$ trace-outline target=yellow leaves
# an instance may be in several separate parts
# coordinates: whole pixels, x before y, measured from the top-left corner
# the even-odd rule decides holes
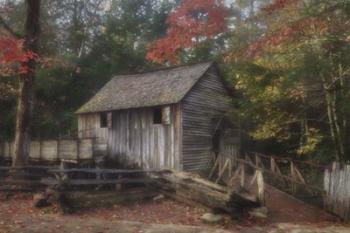
[[[306,134],[304,136],[304,140],[297,151],[298,156],[299,155],[308,154],[314,152],[317,148],[318,144],[322,141],[323,138],[319,130],[314,128],[310,128]]]
[[[346,41],[349,42],[350,42],[350,35],[349,35],[346,37]]]
[[[290,124],[292,124],[296,119],[291,115],[285,112],[274,111],[273,109],[266,109],[264,110],[266,111],[265,116],[263,116],[261,120],[259,116],[257,120],[261,122],[258,124],[256,129],[249,134],[256,140],[264,140],[274,138],[278,140],[278,141],[282,141],[290,139],[291,135],[289,131]]]
[[[258,128],[258,129],[251,133],[251,135],[254,139],[259,140],[265,140],[271,138],[277,137],[278,133],[281,129],[278,123],[277,123],[273,121],[267,121]]]

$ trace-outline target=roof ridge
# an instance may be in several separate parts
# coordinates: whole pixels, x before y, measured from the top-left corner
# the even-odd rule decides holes
[[[178,65],[166,67],[161,67],[154,69],[147,70],[138,72],[130,73],[123,73],[117,74],[112,76],[112,79],[116,78],[125,77],[138,76],[136,75],[144,74],[153,73],[161,71],[166,71],[179,68],[188,67],[199,65],[209,64],[211,65],[215,63],[215,61],[205,61],[207,62],[202,61],[202,62],[191,63]]]

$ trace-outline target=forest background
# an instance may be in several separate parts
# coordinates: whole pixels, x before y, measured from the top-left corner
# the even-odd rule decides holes
[[[341,0],[177,0],[41,0],[41,31],[38,52],[41,58],[36,73],[33,115],[31,123],[31,137],[46,139],[76,135],[77,125],[75,111],[98,91],[113,75],[148,71],[165,65],[187,64],[215,59],[220,66],[228,84],[234,91],[232,102],[236,107],[231,114],[235,118],[239,117],[243,131],[245,149],[270,154],[285,155],[301,159],[318,161],[324,163],[335,160],[350,161],[350,82],[350,0]],[[0,63],[0,141],[13,140],[15,131],[16,107],[18,84],[18,75],[11,73],[3,59]],[[2,0],[0,6],[1,37],[8,37],[7,25],[21,33],[25,19],[26,6],[24,1]]]

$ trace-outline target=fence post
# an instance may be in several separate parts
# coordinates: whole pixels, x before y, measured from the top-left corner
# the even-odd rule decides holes
[[[40,136],[39,138],[39,160],[43,159],[42,158],[42,140]]]
[[[275,173],[275,162],[273,157],[270,157],[270,169],[273,174]]]
[[[77,159],[76,157],[77,161],[79,161],[80,155],[80,139],[78,138],[76,142],[77,142]]]
[[[293,161],[290,161],[290,171],[292,179],[292,183],[291,181],[292,187],[292,193],[295,194],[296,192],[296,182],[295,184],[296,179],[295,174],[294,165]]]
[[[264,182],[263,175],[261,170],[257,170],[256,173],[257,171],[257,178],[256,176],[257,181],[258,195],[258,199],[261,205],[265,205],[264,186]]]
[[[241,187],[244,187],[245,183],[245,164],[244,163],[240,165],[242,166],[241,170],[240,183]]]

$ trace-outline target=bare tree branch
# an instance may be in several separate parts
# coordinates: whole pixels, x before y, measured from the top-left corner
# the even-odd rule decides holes
[[[16,32],[7,24],[2,16],[0,16],[0,25],[13,36],[17,38],[23,38],[23,35],[20,34]]]

